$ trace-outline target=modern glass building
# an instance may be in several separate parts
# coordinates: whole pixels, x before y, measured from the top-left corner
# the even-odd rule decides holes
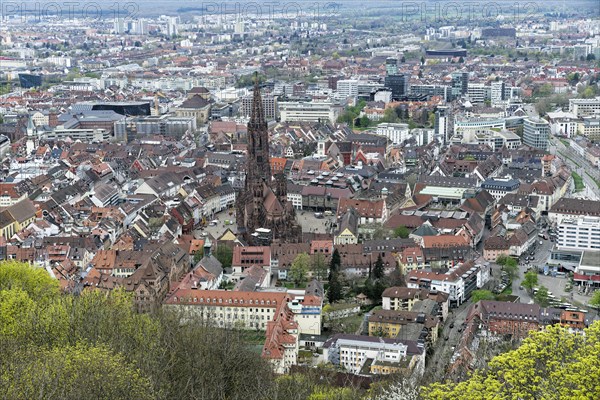
[[[539,149],[545,150],[547,149],[548,141],[550,134],[550,125],[546,120],[538,118],[527,118],[524,120],[523,143],[526,145]]]

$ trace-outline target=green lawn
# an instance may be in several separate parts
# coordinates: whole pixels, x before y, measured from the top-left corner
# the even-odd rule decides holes
[[[585,187],[583,180],[581,176],[575,172],[572,172],[572,176],[574,181],[575,187],[575,191],[577,192],[582,191]]]

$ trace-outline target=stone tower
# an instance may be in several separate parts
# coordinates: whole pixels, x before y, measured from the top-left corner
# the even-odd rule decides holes
[[[268,127],[265,118],[258,79],[255,74],[255,81],[251,114],[247,132],[248,138],[246,174],[245,185],[238,198],[236,219],[239,231],[248,241],[252,242],[252,234],[259,228],[271,229],[272,233],[272,238],[290,242],[300,241],[301,230],[295,219],[295,211],[291,203],[287,201],[287,182],[284,175],[278,174],[277,179],[274,180],[271,172]]]

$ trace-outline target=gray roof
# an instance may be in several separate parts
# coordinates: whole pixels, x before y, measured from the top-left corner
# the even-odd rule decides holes
[[[219,276],[223,271],[222,264],[212,255],[208,256],[205,256],[201,259],[196,267],[197,268],[201,266],[208,272],[215,276]]]

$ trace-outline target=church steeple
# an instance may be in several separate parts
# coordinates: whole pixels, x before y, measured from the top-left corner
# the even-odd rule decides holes
[[[254,77],[254,81],[253,98],[252,107],[249,125],[248,127],[261,128],[267,128],[263,107],[261,94],[260,89],[259,77],[257,72],[255,72]]]
[[[248,140],[248,157],[247,182],[255,180],[260,180],[269,183],[272,177],[271,173],[268,134],[268,126],[265,117],[260,89],[259,78],[256,72],[253,79],[255,80],[251,115],[247,130]]]

